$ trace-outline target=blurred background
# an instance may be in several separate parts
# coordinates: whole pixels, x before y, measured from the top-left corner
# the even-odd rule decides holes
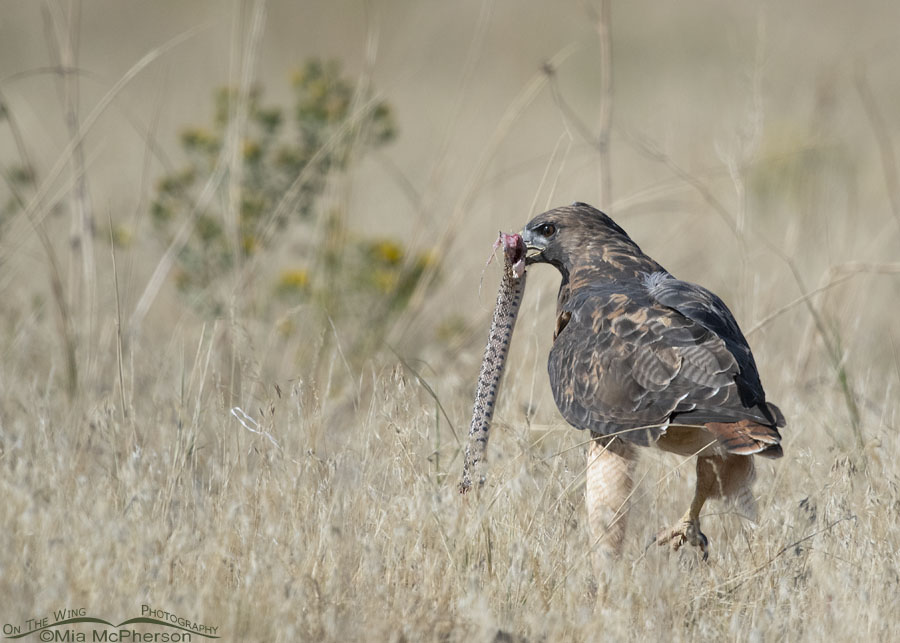
[[[161,256],[198,198],[234,128],[253,143],[254,116],[229,107],[215,131],[216,91],[257,92],[261,107],[283,112],[273,148],[312,128],[326,129],[354,116],[366,128],[365,101],[382,103],[389,118],[385,139],[370,145],[354,134],[352,160],[311,188],[302,216],[296,199],[286,202],[277,242],[263,244],[265,285],[286,270],[306,271],[324,260],[308,248],[335,210],[344,234],[363,240],[396,242],[404,262],[439,262],[440,281],[423,290],[456,304],[444,313],[445,332],[465,324],[491,307],[493,288],[476,289],[495,230],[518,230],[533,214],[580,199],[607,210],[671,271],[725,293],[745,324],[759,320],[803,292],[778,254],[793,258],[809,289],[820,286],[825,270],[850,260],[875,261],[895,258],[899,215],[893,149],[898,93],[894,5],[872,2],[851,8],[842,3],[624,3],[612,12],[609,168],[602,169],[603,69],[598,6],[583,2],[535,3],[306,2],[302,3],[138,2],[39,3],[6,1],[0,19],[0,89],[9,119],[0,130],[2,161],[9,177],[22,168],[41,192],[28,206],[43,213],[48,236],[57,245],[82,217],[91,217],[100,247],[107,242],[110,223],[129,256],[120,286],[124,315],[134,310]],[[293,111],[301,109],[296,77],[310,61],[334,62],[348,105],[329,122],[291,128]],[[39,281],[44,255],[11,204],[3,222],[17,227],[3,239],[8,281]],[[187,169],[196,175],[162,227],[150,214],[168,179]],[[208,196],[226,205],[213,214],[227,236],[229,178],[224,176]],[[148,295],[141,303],[154,320],[167,306],[177,261],[157,299]],[[300,173],[305,158],[278,169],[275,152],[260,162],[260,172]],[[206,158],[185,142],[192,131],[215,139]],[[267,185],[271,202],[281,202],[288,180]],[[93,263],[108,274],[108,252],[97,247]],[[64,242],[57,250],[62,267],[71,264]],[[65,207],[74,190],[82,205]],[[95,313],[111,303],[101,293]],[[777,274],[778,293],[764,280]],[[194,290],[212,286],[206,278]]]
[[[486,266],[497,231],[516,232],[536,213],[575,201],[589,201],[615,218],[646,251],[681,279],[702,283],[723,297],[749,337],[768,393],[788,417],[785,458],[800,457],[817,490],[835,461],[894,480],[900,365],[900,176],[896,159],[900,96],[900,5],[889,2],[634,2],[350,1],[0,0],[0,352],[0,451],[44,453],[47,442],[27,442],[35,408],[47,426],[72,427],[66,442],[85,465],[103,452],[115,461],[184,457],[191,474],[169,473],[135,496],[121,483],[114,504],[145,496],[152,516],[188,511],[172,503],[181,485],[211,488],[232,454],[250,476],[265,445],[242,430],[228,412],[239,406],[290,458],[306,452],[333,464],[363,424],[415,431],[406,466],[432,471],[441,494],[452,489],[499,276],[498,261]],[[509,465],[520,450],[540,455],[575,447],[583,437],[565,427],[551,400],[544,366],[551,339],[558,274],[539,266],[531,271],[497,420],[496,459]],[[5,484],[18,487],[24,512],[34,488],[10,455]],[[36,583],[19,601],[25,612],[46,601]],[[200,613],[217,603],[204,596],[183,600]],[[61,488],[84,473],[74,463]],[[274,410],[295,399],[294,413]],[[498,480],[514,474],[498,465]],[[390,405],[407,398],[402,414]]]

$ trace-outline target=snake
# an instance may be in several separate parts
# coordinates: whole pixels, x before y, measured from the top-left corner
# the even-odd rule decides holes
[[[483,485],[484,477],[478,472],[484,460],[492,418],[513,332],[524,292],[526,279],[525,262],[526,246],[520,234],[505,234],[500,232],[493,249],[503,248],[504,266],[488,338],[477,383],[470,427],[459,488],[460,494],[471,490],[473,479],[477,479],[479,487]]]

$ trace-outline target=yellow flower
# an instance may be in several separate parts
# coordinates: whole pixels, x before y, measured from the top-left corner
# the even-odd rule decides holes
[[[383,240],[374,243],[372,249],[374,256],[378,259],[390,265],[396,265],[403,259],[403,249],[401,245],[390,240]]]
[[[184,145],[191,148],[195,148],[212,149],[218,145],[218,138],[211,131],[201,128],[190,128],[182,131],[181,138]]]
[[[242,236],[241,242],[242,248],[244,252],[248,256],[252,254],[258,249],[259,245],[258,239],[254,235],[246,234]]]
[[[250,162],[258,160],[261,156],[261,146],[255,141],[249,140],[245,140],[243,144],[243,155],[246,160]]]
[[[122,225],[113,225],[111,231],[112,242],[116,247],[125,248],[130,247],[133,241],[133,235],[131,229]]]
[[[432,248],[419,254],[417,258],[419,265],[424,268],[429,268],[434,266],[439,262],[440,254],[436,248]]]
[[[278,288],[284,291],[292,291],[301,290],[308,286],[309,282],[309,275],[307,271],[302,269],[289,269],[283,271],[279,277]]]
[[[395,272],[383,269],[376,269],[372,276],[375,286],[378,290],[385,293],[389,293],[393,291],[397,282],[397,276]]]

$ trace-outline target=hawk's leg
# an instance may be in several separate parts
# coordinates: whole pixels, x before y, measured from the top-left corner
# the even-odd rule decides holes
[[[673,549],[677,550],[686,543],[700,548],[705,561],[708,557],[708,539],[702,532],[700,526],[700,512],[707,499],[727,496],[749,496],[749,486],[753,479],[753,463],[751,457],[739,455],[726,456],[697,456],[697,479],[694,497],[688,510],[677,526],[664,530],[657,535],[655,542],[659,545],[670,543]]]
[[[626,524],[626,505],[633,486],[633,472],[637,457],[635,446],[618,438],[604,438],[594,434],[588,448],[585,497],[591,536],[593,566],[599,584],[605,584],[605,576],[608,571],[609,561],[620,554],[623,546]]]

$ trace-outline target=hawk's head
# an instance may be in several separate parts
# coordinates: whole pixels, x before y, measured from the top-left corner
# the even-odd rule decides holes
[[[528,249],[527,264],[540,263],[550,263],[566,274],[574,265],[587,261],[603,261],[605,248],[627,246],[633,252],[640,254],[640,250],[623,229],[608,216],[587,204],[577,202],[571,205],[553,209],[537,216],[526,225],[521,235]]]

